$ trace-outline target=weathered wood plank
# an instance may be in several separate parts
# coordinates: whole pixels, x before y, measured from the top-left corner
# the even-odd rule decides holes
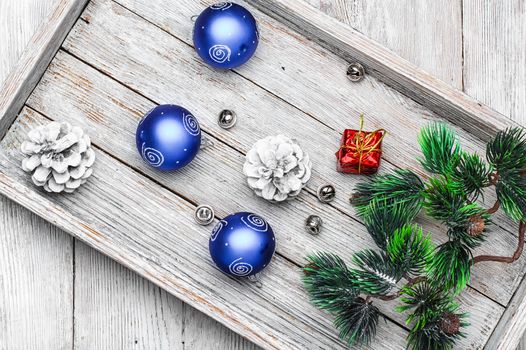
[[[11,71],[16,65],[21,55],[27,46],[32,36],[55,5],[57,1],[47,1],[22,0],[18,1],[0,1],[0,83],[3,82]]]
[[[93,136],[93,142],[108,152],[195,203],[223,203],[216,210],[219,217],[246,207],[258,212],[279,227],[278,246],[277,250],[298,264],[303,264],[303,256],[311,251],[322,250],[333,251],[347,257],[357,250],[375,246],[362,225],[358,223],[352,224],[352,235],[342,235],[341,228],[349,225],[349,218],[342,217],[339,211],[329,206],[319,204],[313,195],[304,195],[298,200],[279,205],[280,209],[253,196],[244,182],[241,172],[243,155],[220,142],[211,150],[198,155],[195,163],[178,172],[176,176],[154,171],[139,158],[133,145],[135,128],[141,115],[152,107],[153,103],[77,60],[60,51],[29,101],[29,105],[53,119],[67,119],[81,126]],[[475,322],[469,331],[480,347],[488,334],[488,325],[495,324],[503,309],[490,302],[477,292],[467,295],[466,305],[475,304],[483,324]],[[325,219],[323,234],[314,238],[303,231],[303,219],[314,211]],[[390,317],[403,324],[403,317],[393,312],[393,305],[384,305],[380,308]],[[194,186],[196,183],[213,185]]]
[[[486,349],[505,350],[512,350],[516,349],[520,342],[526,328],[526,319],[524,316],[526,312],[526,283],[523,281],[519,286],[497,326],[493,331],[493,333],[486,345]],[[521,349],[524,347],[524,339],[521,344],[523,345],[518,348]]]
[[[0,349],[71,348],[73,328],[72,311],[72,238],[5,197],[0,195]],[[15,66],[33,34],[55,4],[53,1],[20,0],[22,1],[0,1],[0,84],[5,80],[9,73]]]
[[[59,49],[62,42],[84,8],[88,0],[60,0],[56,5],[53,10],[33,37],[28,47],[20,58],[17,66],[11,73],[0,88],[0,138],[2,138],[22,107],[56,52]]]
[[[464,70],[465,92],[486,103],[502,113],[508,115],[514,120],[522,125],[526,124],[526,90],[524,86],[526,82],[526,54],[522,39],[526,34],[526,3],[521,0],[499,2],[495,1],[465,0],[463,4],[464,22]],[[508,349],[512,350],[516,348],[526,327],[524,320],[524,315],[526,304],[525,282],[523,281],[516,292],[507,309],[487,344],[487,349]],[[523,343],[518,349],[525,348]]]
[[[357,115],[366,113],[368,128],[385,128],[389,133],[390,142],[385,142],[383,155],[386,160],[398,166],[411,168],[418,173],[422,172],[417,158],[421,156],[416,136],[421,127],[438,117],[403,95],[372,78],[361,84],[351,84],[344,74],[347,62],[316,44],[301,38],[285,26],[255,10],[263,40],[254,58],[235,72],[240,75],[278,96],[311,117],[316,119],[338,132],[357,124]],[[192,22],[187,20],[197,11],[205,5],[194,1],[184,4],[174,11],[167,0],[159,0],[155,2],[120,0],[118,1],[139,14],[142,18],[146,18],[191,46]],[[170,93],[155,87],[138,84],[118,68],[112,68],[112,61],[118,64],[130,64],[126,58],[113,57],[97,58],[102,52],[88,53],[81,43],[96,34],[96,29],[92,31],[88,28],[83,39],[78,43],[73,42],[75,53],[95,64],[104,67],[118,79],[132,86],[153,99]],[[459,130],[464,146],[469,150],[485,154],[484,145],[470,134]],[[499,211],[494,220],[515,235],[518,226]],[[339,135],[324,149],[329,160],[333,155]],[[214,76],[223,81],[238,81],[237,77],[215,72]],[[147,63],[141,51],[135,59],[145,63],[137,67],[149,74],[149,70],[144,68]],[[203,66],[198,59],[198,64],[193,60],[187,63],[194,65],[196,74],[203,74]],[[342,211],[349,211],[347,200],[338,203]],[[183,50],[189,58],[197,56],[189,49]],[[495,197],[490,193],[485,199],[493,205]],[[172,67],[176,70],[178,58],[173,57]],[[87,11],[89,17],[90,8],[101,8],[96,1]],[[274,117],[268,127],[272,130],[276,122]],[[157,54],[159,60],[167,60],[163,55]],[[351,187],[346,186],[342,189],[347,193]],[[142,31],[153,30],[144,25]],[[111,30],[111,21],[104,30]],[[170,50],[175,43],[165,46]],[[179,84],[168,80],[167,84]],[[159,49],[153,44],[152,51]],[[84,45],[89,48],[91,40]],[[334,177],[332,170],[328,179]],[[66,47],[70,44],[69,40],[65,42]],[[82,31],[82,26],[75,27]],[[326,106],[339,106],[334,108]]]
[[[288,24],[329,49],[347,59],[355,59],[363,63],[368,69],[369,73],[377,77],[387,84],[437,113],[454,124],[460,118],[464,121],[463,128],[483,139],[489,139],[495,132],[512,124],[509,119],[425,72],[386,49],[382,46],[337,20],[322,13],[303,1],[289,0],[254,0],[252,3],[262,10]]]
[[[320,10],[357,30],[369,38],[378,42],[410,62],[456,88],[462,89],[462,11],[461,0],[424,1],[418,0],[304,0]]]
[[[44,119],[27,110],[17,121],[2,142],[1,158],[0,188],[7,196],[20,202],[39,214],[126,266],[131,268],[176,296],[212,316],[232,329],[266,348],[280,348],[302,349],[307,347],[334,348],[346,348],[339,341],[328,317],[310,304],[301,286],[298,267],[277,255],[265,273],[263,287],[259,288],[250,282],[233,279],[220,273],[210,260],[207,245],[209,229],[196,225],[193,221],[194,206],[139,174],[102,152],[98,151],[95,173],[88,183],[72,196],[48,196],[34,190],[27,175],[23,173],[17,165],[20,161],[19,143],[28,129]],[[404,331],[392,322],[388,322],[381,327],[378,340],[371,348],[380,350],[389,344],[403,344]]]
[[[72,272],[73,266],[72,239],[50,224],[4,197],[0,195],[0,349],[35,349],[39,348],[64,349],[72,347],[73,323],[72,313],[73,287]]]
[[[260,348],[230,330],[204,314],[185,304],[183,307],[184,327],[183,337],[185,349],[197,349],[201,350],[214,349],[243,350],[258,350]]]
[[[526,51],[524,47],[524,39],[526,35],[526,2],[522,0],[496,1],[472,0],[464,0],[464,64],[465,68],[464,75],[466,93],[489,105],[522,125],[526,125]]]
[[[75,336],[75,349],[166,349],[183,350],[183,303],[155,285],[82,243],[77,241],[75,245]]]
[[[225,142],[245,152],[257,138],[274,133],[278,130],[291,134],[300,140],[313,140],[312,144],[304,144],[316,164],[311,189],[313,193],[318,184],[326,182],[333,183],[341,194],[347,194],[361,178],[335,173],[332,148],[336,148],[340,135],[336,129],[342,130],[345,123],[326,113],[324,123],[320,123],[246,79],[240,78],[238,74],[212,71],[204,66],[193,54],[192,49],[114,3],[96,1],[84,13],[90,23],[80,22],[65,42],[66,48],[116,79],[158,103],[175,102],[187,106],[198,116],[204,128]],[[488,274],[475,272],[474,285],[480,284],[483,291],[505,305],[511,296],[509,286],[519,282],[523,270],[518,264],[512,266],[509,274]],[[403,110],[400,119],[384,118],[396,135],[401,134],[400,144],[415,144],[418,127],[423,123],[419,114],[411,109]],[[216,114],[225,107],[232,108],[244,119],[230,132],[217,132]],[[404,149],[386,141],[385,157],[398,163],[407,162],[416,167],[417,150]],[[506,254],[513,251],[516,244],[515,237],[504,233],[490,237],[500,242],[498,246]],[[298,245],[299,252],[310,249],[320,250],[325,248],[321,238],[308,245],[293,238],[289,243]],[[282,38],[284,32],[276,30],[281,36],[268,44],[283,40],[300,52],[317,53],[312,47],[301,47],[294,39]],[[60,108],[60,103],[48,103],[50,99],[57,98],[53,92],[39,98],[40,102],[36,107],[44,112],[49,108]],[[132,41],[116,36],[108,38],[106,33],[111,31],[113,26],[130,29],[122,35],[137,37]],[[338,196],[335,204],[340,211],[354,215],[344,196]],[[349,85],[344,76],[344,80],[332,79],[333,87],[339,83],[337,90],[345,90]],[[334,64],[342,64],[337,57],[334,61],[322,62],[321,74]],[[323,100],[306,89],[303,94],[323,105]],[[477,141],[468,135],[461,134],[467,147]],[[332,237],[327,239],[328,249],[340,249]],[[320,64],[311,58],[301,56],[307,66]],[[287,214],[286,221],[291,215],[297,217],[305,211],[304,217],[310,212],[304,210]],[[77,110],[82,103],[73,103],[63,111]],[[136,118],[149,107],[131,108],[137,114]],[[379,103],[372,107],[365,101],[361,101],[362,108],[374,108],[378,105],[387,106]],[[267,53],[260,61],[273,56],[269,47],[263,48]],[[103,109],[98,112],[99,123],[105,121]],[[243,182],[238,170],[229,179],[239,178],[239,184]],[[319,86],[325,81],[322,74],[318,81],[310,83]],[[248,193],[236,203],[243,207],[246,196],[252,195]],[[159,21],[171,20],[172,13],[169,17],[156,16]],[[57,95],[70,94],[71,88],[66,88]],[[322,60],[330,54],[325,52],[315,57]],[[345,118],[339,111],[333,110],[335,116]],[[492,245],[484,245],[483,250],[492,250]],[[246,193],[246,186],[242,186],[239,193]],[[334,128],[323,125],[328,123],[337,124]],[[297,221],[297,233],[301,228],[301,221]],[[302,93],[296,93],[292,98],[299,99]],[[174,25],[184,19],[175,17]],[[297,127],[298,120],[302,120],[302,128]],[[275,210],[269,209],[272,215],[279,215]],[[269,67],[269,77],[275,76]],[[401,95],[391,101],[396,104]],[[389,163],[385,163],[384,168],[390,169]],[[400,124],[409,128],[400,130]],[[254,207],[269,204],[261,202]],[[305,77],[297,77],[296,81],[301,81]],[[129,55],[122,55],[122,51],[127,51]],[[366,92],[374,94],[374,88]],[[355,108],[349,102],[347,108]],[[373,100],[382,100],[379,95]],[[266,21],[260,26],[265,29]],[[435,224],[433,231],[439,231]],[[342,244],[343,250],[349,244]],[[133,155],[135,150],[127,150]],[[112,139],[119,136],[114,133]]]

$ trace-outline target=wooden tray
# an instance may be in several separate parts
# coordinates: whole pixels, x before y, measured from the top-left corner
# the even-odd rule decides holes
[[[330,251],[346,256],[374,244],[348,202],[348,195],[361,177],[336,173],[334,155],[343,129],[358,126],[358,115],[363,112],[369,129],[384,128],[390,132],[384,143],[383,173],[403,166],[422,173],[418,163],[417,131],[430,120],[445,119],[455,125],[465,149],[484,153],[484,140],[513,122],[417,68],[362,35],[298,0],[254,0],[245,4],[258,19],[262,40],[254,58],[242,68],[225,72],[211,70],[200,61],[191,46],[192,17],[213,1],[180,0],[175,7],[173,0],[62,0],[35,38],[0,92],[0,192],[143,276],[261,346],[274,349],[335,349],[347,347],[339,341],[330,317],[310,304],[299,279],[304,256],[311,251]],[[471,314],[467,338],[460,343],[459,349],[513,349],[525,327],[520,315],[523,310],[525,257],[513,265],[479,264],[473,270],[472,282],[461,297],[462,308]],[[49,195],[35,188],[21,168],[20,143],[29,128],[51,120],[66,120],[83,127],[92,137],[98,157],[94,176],[74,195]],[[208,252],[209,227],[198,226],[192,219],[196,205],[205,203],[213,205],[219,218],[243,209],[259,213],[272,224],[278,239],[277,255],[264,273],[262,287],[223,275],[212,263]],[[147,110],[159,103],[179,103],[195,113],[206,135],[215,141],[215,147],[202,151],[190,166],[171,174],[157,172],[146,166],[135,151],[134,134],[138,121]],[[297,138],[309,153],[314,163],[313,179],[298,200],[274,206],[258,198],[248,189],[241,171],[245,153],[258,138],[282,132]],[[393,312],[393,304],[378,303],[387,320],[381,326],[371,349],[403,349],[407,332],[403,315]],[[495,220],[499,226],[479,251],[510,256],[516,246],[516,226],[500,213]],[[314,191],[322,182],[336,185],[338,199],[329,205],[319,204]],[[226,108],[235,110],[239,117],[238,125],[229,131],[218,128],[216,121],[219,111]],[[304,219],[312,213],[324,217],[324,230],[317,238],[304,233]],[[360,61],[368,71],[364,82],[350,83],[345,74],[349,61]],[[435,222],[421,221],[438,241],[447,239]]]

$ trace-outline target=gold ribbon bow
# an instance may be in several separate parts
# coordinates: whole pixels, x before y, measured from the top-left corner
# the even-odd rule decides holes
[[[353,152],[358,154],[359,158],[358,169],[358,173],[361,173],[361,169],[363,158],[374,152],[380,152],[382,151],[378,148],[386,134],[386,131],[383,129],[378,129],[363,136],[364,114],[360,114],[360,128],[357,134],[356,132],[353,139],[353,145],[342,145],[339,149],[347,149]],[[379,140],[374,143],[372,143],[377,133],[380,133],[381,131],[382,135]]]

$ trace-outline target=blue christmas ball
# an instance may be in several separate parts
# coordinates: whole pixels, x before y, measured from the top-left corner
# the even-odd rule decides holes
[[[256,50],[259,40],[256,20],[248,10],[242,6],[231,2],[221,2],[210,6],[201,13],[196,20],[194,25],[193,38],[194,46],[199,56],[210,66],[221,69],[229,69],[237,67],[248,61],[252,56]]]
[[[247,212],[240,212],[230,215],[219,222],[214,228],[209,240],[209,248],[211,256],[216,265],[226,274],[239,277],[244,277],[254,275],[263,270],[270,262],[275,250],[275,237],[272,229],[268,223],[262,218],[255,214]]]
[[[151,166],[164,171],[178,170],[191,162],[199,151],[201,142],[201,133],[199,124],[197,120],[189,111],[182,107],[175,105],[159,105],[146,114],[139,123],[136,133],[136,143],[138,151],[144,160]]]

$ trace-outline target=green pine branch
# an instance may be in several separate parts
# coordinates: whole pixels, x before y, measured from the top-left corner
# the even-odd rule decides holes
[[[483,189],[490,186],[490,176],[492,172],[492,168],[488,166],[480,156],[476,154],[470,154],[466,152],[462,152],[456,167],[452,168],[451,176],[452,180],[457,184],[458,190],[466,195],[472,202],[476,200],[481,196],[483,196]]]
[[[359,297],[360,289],[363,285],[362,281],[349,269],[341,258],[333,254],[319,253],[307,257],[308,264],[303,269],[303,282],[313,304],[320,308],[329,312],[334,316],[334,324],[340,333],[340,337],[350,345],[367,345],[374,338],[380,314],[377,308],[369,301]]]
[[[322,309],[331,312],[337,312],[346,306],[349,301],[357,297],[360,292],[355,282],[355,278],[352,272],[341,258],[334,254],[322,253],[317,253],[307,257],[308,264],[303,268],[303,283],[310,296],[312,303]]]
[[[434,253],[434,246],[429,235],[424,236],[422,228],[415,225],[406,225],[395,231],[388,243],[386,251],[392,265],[397,266],[404,276],[412,275],[416,276],[424,272],[426,266],[432,261]]]
[[[380,313],[371,302],[372,298],[386,301],[400,298],[402,303],[395,310],[407,313],[407,324],[412,327],[408,337],[408,349],[428,350],[451,349],[458,340],[464,336],[462,329],[468,325],[465,314],[458,311],[459,306],[453,297],[469,283],[471,265],[481,261],[511,262],[518,259],[522,252],[526,227],[526,134],[523,129],[513,128],[500,132],[488,143],[486,151],[487,164],[480,156],[462,151],[457,137],[451,128],[441,123],[432,123],[422,129],[418,139],[424,156],[419,161],[427,171],[437,174],[425,183],[411,170],[398,170],[391,174],[375,176],[357,185],[351,200],[371,236],[381,251],[365,250],[353,255],[354,268],[348,267],[341,258],[332,254],[320,253],[307,257],[308,263],[304,268],[303,282],[314,304],[332,314],[341,338],[350,345],[369,344],[375,335]],[[513,219],[521,222],[518,247],[512,257],[483,255],[473,258],[471,250],[484,242],[491,217],[500,207]],[[412,223],[423,207],[426,214],[445,225],[449,241],[436,248],[428,235],[424,235],[422,229]],[[490,209],[481,208],[478,199],[483,200],[485,188],[494,185],[498,200]],[[407,284],[399,289],[401,278],[407,279]]]
[[[376,334],[380,313],[377,307],[373,305],[371,301],[368,301],[360,297],[359,297],[349,302],[346,307],[335,314],[334,326],[339,330],[339,337],[348,343],[349,346],[358,345],[369,345]]]
[[[386,200],[381,200],[373,199],[363,213],[364,223],[369,233],[379,248],[385,251],[387,247],[387,245],[395,231],[412,222],[420,210],[421,208],[421,203],[416,201],[403,203],[394,202],[390,205]]]
[[[496,170],[499,173],[515,170],[522,171],[526,168],[526,133],[524,129],[520,128],[509,128],[503,131],[500,131],[488,142],[486,150],[486,156],[488,161]]]
[[[419,210],[422,200],[422,192],[424,189],[424,185],[421,179],[413,172],[409,170],[397,170],[392,174],[375,176],[357,185],[351,198],[351,202],[356,208],[359,215],[363,217],[368,213],[370,203],[374,200],[378,201],[383,201],[388,205],[395,203],[399,205],[405,205],[415,211]]]
[[[408,337],[408,344],[407,349],[412,350],[449,350],[453,349],[456,342],[465,337],[465,333],[460,330],[466,327],[470,324],[465,321],[467,314],[463,313],[448,312],[438,316],[434,319],[428,322],[424,328],[411,330]]]
[[[499,173],[499,178],[496,184],[496,189],[497,197],[505,213],[511,218],[516,221],[526,221],[526,177],[523,170],[513,169]]]
[[[460,240],[454,240],[445,243],[438,247],[433,259],[429,265],[428,271],[428,275],[431,281],[436,284],[447,290],[452,290],[456,293],[458,293],[465,288],[470,279],[470,273],[472,253],[469,248],[464,245]]]
[[[432,173],[445,175],[450,174],[452,169],[457,166],[461,156],[461,148],[457,137],[453,130],[445,123],[434,122],[422,128],[418,137],[418,140],[424,157],[419,159],[422,166],[428,171]]]
[[[413,324],[413,329],[422,329],[439,315],[447,311],[450,306],[454,303],[453,298],[443,289],[436,285],[432,284],[427,281],[403,287],[400,300],[404,304],[397,306],[396,311],[400,312],[413,311],[408,316],[406,320],[407,325]]]
[[[401,270],[401,266],[394,265],[388,257],[383,252],[379,253],[372,250],[364,250],[353,255],[353,261],[360,269],[353,269],[352,271],[355,278],[355,282],[361,292],[371,295],[385,295],[396,285],[403,275],[403,271]]]

